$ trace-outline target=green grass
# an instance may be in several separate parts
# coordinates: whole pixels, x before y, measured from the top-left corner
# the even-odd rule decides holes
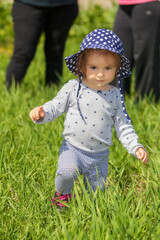
[[[10,18],[6,30],[7,38],[3,34],[5,30],[0,32],[0,36],[3,36],[1,44],[0,60],[0,87],[1,91],[0,96],[0,235],[2,240],[33,239],[43,239],[47,240],[51,239],[92,240],[118,240],[131,239],[156,240],[160,239],[160,161],[159,157],[160,153],[160,129],[159,125],[160,115],[160,103],[155,104],[154,100],[150,97],[146,97],[136,104],[134,100],[134,90],[129,98],[126,95],[126,106],[140,141],[146,148],[149,154],[149,161],[147,165],[143,165],[140,161],[129,155],[117,139],[113,130],[113,144],[110,149],[108,181],[107,179],[106,188],[104,193],[97,191],[91,199],[89,192],[84,189],[82,177],[77,181],[73,190],[77,197],[68,204],[66,211],[60,213],[55,208],[51,208],[51,197],[53,197],[55,190],[54,182],[59,150],[62,140],[63,122],[64,116],[62,116],[54,122],[43,125],[34,125],[29,118],[29,112],[32,108],[45,102],[53,98],[64,83],[73,77],[64,64],[64,74],[59,87],[44,88],[44,67],[43,42],[43,35],[42,37],[35,58],[29,68],[26,76],[21,86],[16,91],[13,86],[9,93],[4,86],[6,69],[11,55],[11,48],[13,40],[13,33],[10,31],[12,23]],[[67,41],[64,55],[67,56],[79,50],[79,46],[85,34],[97,27],[103,27],[112,28],[114,18],[116,10],[116,6],[110,10],[102,10],[99,6],[88,12],[82,11],[71,30]],[[2,21],[8,21],[10,5],[7,5],[5,18],[4,16]],[[95,13],[97,17],[97,22],[94,18]],[[4,6],[0,4],[0,11]]]

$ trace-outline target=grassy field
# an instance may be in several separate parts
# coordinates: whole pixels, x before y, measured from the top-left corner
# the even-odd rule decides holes
[[[149,162],[145,167],[140,161],[129,155],[117,139],[113,130],[113,144],[110,149],[109,166],[109,173],[105,193],[97,191],[92,199],[84,188],[82,177],[77,181],[73,190],[77,197],[68,204],[66,211],[60,213],[55,208],[51,208],[51,198],[56,190],[54,184],[59,148],[62,141],[63,122],[64,116],[62,116],[54,122],[43,125],[34,125],[29,118],[29,112],[32,108],[53,98],[64,83],[73,77],[64,64],[64,74],[58,87],[45,88],[43,43],[44,37],[42,36],[36,55],[21,86],[16,90],[12,86],[11,92],[7,91],[4,85],[6,69],[11,56],[13,45],[13,35],[10,11],[11,6],[3,1],[0,5],[0,16],[2,20],[0,24],[0,145],[0,235],[2,240],[33,239],[37,240],[41,239],[46,240],[52,239],[57,240],[61,239],[68,240],[124,240],[128,239],[159,240],[160,236],[160,128],[160,103],[155,104],[154,100],[148,97],[136,104],[134,100],[134,89],[131,96],[126,98],[126,106],[140,141],[146,148],[149,154]],[[65,57],[78,51],[82,39],[87,33],[95,28],[102,27],[112,29],[113,22],[117,6],[112,9],[104,10],[96,6],[89,12],[82,11],[71,30],[66,43]]]

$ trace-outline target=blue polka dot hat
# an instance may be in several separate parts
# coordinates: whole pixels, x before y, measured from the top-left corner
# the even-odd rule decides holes
[[[80,47],[80,51],[72,55],[65,58],[66,64],[68,68],[72,73],[76,75],[77,71],[77,63],[79,55],[83,50],[88,49],[105,49],[116,53],[120,55],[121,60],[121,64],[119,69],[117,73],[118,80],[120,92],[121,92],[121,98],[124,114],[125,112],[126,117],[130,120],[130,119],[127,113],[125,106],[123,94],[122,85],[121,79],[127,78],[131,73],[130,68],[130,64],[128,60],[123,54],[123,46],[121,41],[118,36],[111,31],[112,30],[104,29],[95,29],[86,36],[83,40]],[[80,81],[81,83],[81,78]]]

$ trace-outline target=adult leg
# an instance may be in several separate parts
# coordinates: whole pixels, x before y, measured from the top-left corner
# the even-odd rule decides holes
[[[139,4],[134,7],[132,14],[132,21],[134,41],[134,56],[136,72],[136,85],[135,87],[137,92],[141,93],[142,97],[146,94],[148,95],[151,89],[155,95],[157,101],[160,97],[160,49],[159,51],[160,43],[160,2],[148,2],[150,3]]]
[[[130,62],[131,68],[132,70],[133,62],[133,41],[132,30],[132,26],[131,21],[132,23],[131,17],[131,13],[133,6],[134,5],[130,5],[128,6],[120,6],[117,12],[113,29],[113,31],[121,40],[123,44],[124,52],[124,56],[127,57]],[[123,90],[128,94],[130,94],[131,78],[129,77],[123,80]]]
[[[6,84],[8,88],[12,85],[12,80],[16,80],[15,81],[16,84],[21,82],[21,81],[24,77],[27,69],[30,63],[34,56],[37,44],[43,28],[43,20],[42,16],[41,11],[39,8],[35,8],[29,5],[17,2],[13,3],[12,13],[14,25],[14,31],[15,37],[14,52],[10,62],[7,69],[6,78]]]
[[[63,53],[66,39],[70,28],[78,13],[78,7],[77,3],[73,4],[59,7],[49,8],[46,13],[45,34],[46,38],[45,43],[46,67],[46,84],[49,85],[52,83],[58,83],[59,81],[59,76],[62,75],[63,61]]]

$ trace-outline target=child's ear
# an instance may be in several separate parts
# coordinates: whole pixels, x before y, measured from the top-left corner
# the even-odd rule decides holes
[[[115,79],[118,79],[118,69],[115,74]]]

